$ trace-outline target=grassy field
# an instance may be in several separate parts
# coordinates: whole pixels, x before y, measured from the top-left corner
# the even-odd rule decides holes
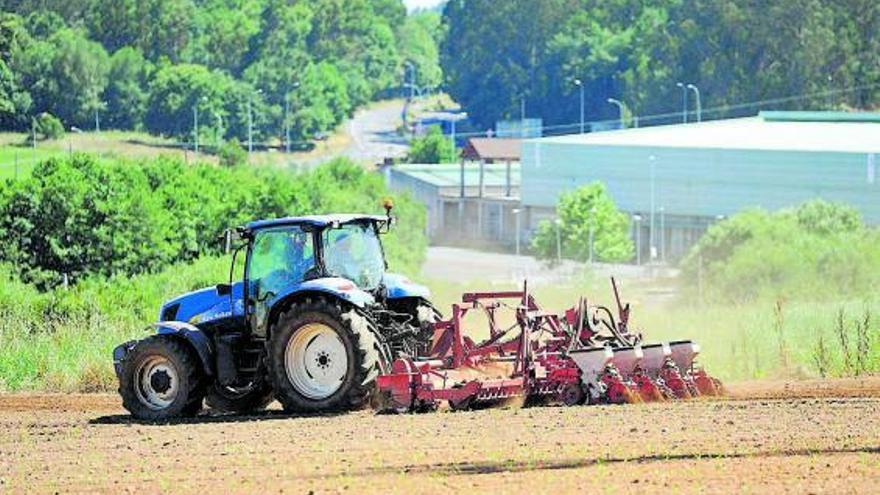
[[[74,288],[41,294],[29,287],[13,281],[0,282],[0,313],[6,322],[0,330],[0,390],[105,391],[115,388],[110,356],[112,348],[122,342],[147,335],[146,326],[153,321],[162,301],[178,294],[223,281],[228,277],[228,261],[222,258],[205,258],[193,264],[175,266],[157,274],[83,283]],[[880,324],[871,316],[880,314],[878,299],[783,302],[779,311],[775,301],[764,301],[745,306],[699,306],[673,300],[657,302],[650,285],[638,285],[632,280],[624,285],[624,297],[633,303],[632,327],[643,332],[646,341],[665,341],[689,338],[699,342],[703,350],[700,361],[712,373],[727,382],[764,378],[839,376],[880,371]],[[589,296],[592,303],[612,304],[607,281],[587,276],[572,285],[535,286],[531,289],[545,308],[558,311],[574,305],[581,294]],[[438,308],[448,315],[451,303],[459,299],[461,293],[476,287],[427,280]],[[465,322],[476,337],[485,332],[485,322],[470,316]],[[515,286],[485,286],[478,289],[515,289]]]

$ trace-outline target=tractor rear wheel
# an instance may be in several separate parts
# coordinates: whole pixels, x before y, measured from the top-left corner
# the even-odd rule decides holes
[[[193,416],[200,411],[205,394],[204,379],[198,358],[187,344],[169,336],[156,335],[149,337],[138,343],[126,358],[121,376],[119,392],[123,400],[123,406],[136,418],[144,420],[164,420],[178,417]]]
[[[380,353],[374,330],[375,326],[366,315],[350,307],[343,307],[340,302],[319,298],[310,298],[293,304],[279,316],[271,331],[269,351],[270,355],[270,374],[277,399],[286,411],[311,412],[346,410],[361,408],[367,403],[379,370]]]

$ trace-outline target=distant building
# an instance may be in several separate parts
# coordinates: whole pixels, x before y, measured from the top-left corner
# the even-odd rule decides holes
[[[635,217],[643,260],[649,259],[652,245],[657,256],[672,259],[680,257],[702,234],[711,223],[749,207],[761,207],[772,210],[792,206],[814,198],[843,202],[858,208],[868,224],[880,225],[880,114],[808,112],[763,112],[757,117],[532,139],[523,142],[521,199],[524,212],[524,237],[531,233],[542,219],[552,218],[560,194],[593,181],[603,181],[619,208]]]
[[[472,138],[467,140],[463,149],[460,163],[450,164],[411,164],[382,167],[387,181],[392,189],[409,191],[426,206],[428,211],[427,232],[433,243],[441,244],[509,244],[515,241],[516,219],[513,212],[519,205],[521,140],[510,139]]]

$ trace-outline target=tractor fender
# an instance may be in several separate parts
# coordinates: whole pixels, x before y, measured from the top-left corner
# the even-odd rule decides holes
[[[156,333],[160,335],[174,335],[188,343],[197,354],[207,376],[213,376],[213,357],[214,353],[213,346],[209,337],[202,331],[190,323],[179,321],[162,321],[151,324],[156,329]]]
[[[420,299],[429,300],[431,295],[430,290],[425,286],[413,282],[403,275],[391,273],[386,273],[383,277],[383,284],[386,289],[386,295],[387,299],[419,298]]]
[[[371,294],[362,290],[349,280],[337,277],[327,277],[323,278],[310,280],[290,287],[285,290],[281,291],[272,298],[268,306],[274,310],[279,303],[301,294],[314,293],[316,292],[326,294],[345,301],[359,308],[363,308],[367,305],[374,303],[375,300]]]

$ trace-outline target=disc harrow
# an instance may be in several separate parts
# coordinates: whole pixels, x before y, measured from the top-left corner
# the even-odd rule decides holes
[[[421,412],[434,410],[444,404],[454,410],[478,408],[518,401],[526,405],[556,403],[570,406],[582,404],[617,404],[671,400],[724,394],[722,384],[694,362],[700,350],[698,344],[688,340],[643,344],[641,334],[629,331],[630,305],[621,303],[616,281],[611,278],[616,312],[602,305],[590,305],[583,296],[575,306],[559,314],[544,310],[529,292],[527,282],[521,291],[464,293],[460,303],[453,304],[450,319],[435,322],[430,355],[401,357],[392,363],[388,372],[377,378],[378,395],[373,407],[384,412]],[[488,336],[478,343],[465,328],[464,319],[470,312],[482,312],[488,325]],[[508,321],[503,323],[502,313],[506,313]]]

